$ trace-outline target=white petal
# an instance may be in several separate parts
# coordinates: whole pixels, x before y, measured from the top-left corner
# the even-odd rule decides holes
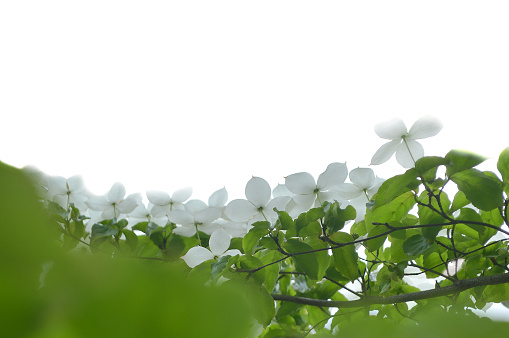
[[[424,155],[424,150],[422,146],[417,141],[411,140],[406,140],[409,149],[408,150],[405,144],[401,144],[399,148],[397,149],[396,154],[396,158],[399,164],[406,168],[411,168],[415,166],[414,160],[416,161]],[[408,152],[410,148],[410,153]]]
[[[173,230],[173,233],[186,237],[190,237],[195,235],[196,233],[196,226],[194,225],[185,225],[178,227]]]
[[[244,222],[238,222],[228,221],[220,225],[230,236],[235,237],[244,237],[247,232],[246,223]]]
[[[116,208],[119,212],[123,213],[127,213],[126,214],[131,212],[135,209],[137,205],[137,201],[133,198],[125,198],[127,199],[121,201],[116,204]]]
[[[335,189],[340,194],[343,199],[347,199],[348,200],[353,199],[361,195],[363,191],[357,186],[353,184],[349,183],[345,183]]]
[[[200,246],[199,246],[191,248],[183,257],[181,257],[186,263],[189,267],[193,268],[198,265],[206,261],[214,258],[214,255],[208,250],[207,249]]]
[[[48,185],[48,193],[50,196],[57,195],[66,195],[67,193],[66,180],[64,177],[60,176],[50,176],[47,181]]]
[[[289,196],[291,196],[290,197],[294,195],[286,186],[285,184],[279,184],[273,189],[272,194],[274,197]]]
[[[146,192],[147,198],[148,200],[155,205],[161,206],[168,205],[171,201],[171,199],[168,193],[161,191],[148,191]]]
[[[345,163],[341,163],[335,162],[337,163],[332,163],[328,165],[327,169],[321,174],[319,176],[317,180],[317,186],[320,191],[323,191],[335,188],[336,187],[345,182],[348,175],[348,171],[347,167]]]
[[[291,199],[291,197],[287,196],[280,196],[282,197],[277,197],[273,199],[268,203],[264,209],[264,213],[271,218],[277,218],[277,214],[273,209],[275,208],[280,211],[284,211],[286,207],[286,206]]]
[[[112,205],[102,196],[90,196],[86,202],[86,203],[91,210],[100,211],[102,211],[110,207]]]
[[[371,165],[378,165],[384,163],[389,160],[396,151],[401,143],[401,139],[395,139],[382,145],[373,156],[371,160]]]
[[[374,171],[370,168],[356,168],[351,171],[349,175],[349,178],[352,183],[358,186],[362,190],[371,188],[373,185],[375,181],[375,176]]]
[[[85,188],[81,176],[76,175],[67,179],[67,185],[69,189],[69,191],[76,193],[82,192]]]
[[[320,203],[324,203],[325,201],[332,202],[336,201],[340,202],[344,199],[343,198],[339,192],[340,191],[334,190],[331,190],[323,192],[318,192],[317,197],[315,204],[315,207],[319,207]]]
[[[182,210],[173,210],[175,211],[170,211],[168,214],[168,218],[171,222],[182,225],[186,225],[193,224],[193,226],[195,222],[193,217],[189,212]]]
[[[219,229],[213,232],[210,237],[209,242],[210,251],[215,255],[213,256],[219,256],[223,254],[229,247],[231,238],[229,234],[221,228],[219,228]]]
[[[373,186],[367,191],[370,198],[375,194],[376,194],[378,190],[385,180],[386,179],[381,178],[377,176],[375,179],[375,182]]]
[[[208,205],[210,206],[219,208],[224,206],[226,203],[228,199],[228,194],[225,188],[223,188],[216,191],[209,197],[208,201]]]
[[[126,192],[125,188],[123,184],[119,182],[116,182],[112,187],[108,193],[108,200],[111,202],[118,202],[123,199],[126,193]]]
[[[194,218],[197,223],[209,223],[216,220],[221,216],[222,212],[222,211],[216,208],[209,207],[204,210],[198,212],[194,214]]]
[[[403,121],[399,118],[395,118],[388,121],[376,124],[375,127],[375,131],[378,136],[385,139],[393,140],[398,139],[407,134],[407,129]]]
[[[230,202],[226,207],[224,213],[232,220],[238,222],[246,222],[254,215],[258,212],[257,208],[252,205],[249,201],[242,199],[237,199]]]
[[[424,116],[415,122],[410,129],[408,135],[408,139],[422,139],[430,137],[435,135],[439,133],[443,126],[442,122],[436,118],[431,116]]]
[[[316,194],[308,194],[306,195],[296,195],[292,198],[296,205],[295,209],[299,211],[299,214],[310,209],[313,205],[316,199]]]
[[[299,173],[291,174],[285,178],[285,185],[292,193],[297,194],[308,194],[313,193],[316,188],[316,184],[315,180],[312,175],[306,172],[301,172]]]
[[[227,255],[234,257],[232,256],[241,255],[243,254],[237,249],[231,249],[233,250],[228,250],[221,255],[222,256],[229,256]]]
[[[219,224],[215,223],[204,223],[198,225],[198,230],[208,235],[211,235],[212,233],[220,228]]]
[[[208,208],[207,204],[200,200],[195,199],[188,201],[185,205],[185,210],[194,215],[195,213],[199,212]]]
[[[185,188],[175,191],[172,196],[171,199],[173,202],[177,202],[182,203],[191,197],[192,193],[192,188],[188,187],[186,188]]]
[[[271,190],[270,186],[267,181],[262,178],[258,177],[253,177],[247,182],[245,190],[246,199],[256,206],[261,207],[265,206],[270,199],[271,195]]]

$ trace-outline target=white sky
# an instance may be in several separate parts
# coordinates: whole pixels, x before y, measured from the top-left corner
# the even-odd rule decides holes
[[[509,143],[509,40],[509,4],[505,1],[239,1],[88,1],[4,1],[0,3],[0,160],[16,166],[34,165],[48,174],[65,176],[82,175],[89,190],[102,195],[117,181],[124,183],[129,193],[157,190],[171,191],[192,185],[195,198],[206,200],[212,192],[225,186],[231,199],[243,197],[244,186],[252,175],[265,178],[273,187],[291,173],[307,171],[317,177],[330,162],[347,162],[350,169],[369,165],[373,153],[385,142],[372,131],[375,123],[399,116],[410,126],[417,118],[430,113],[444,121],[444,129],[438,136],[422,141],[427,155],[443,155],[452,148],[465,148],[495,158]],[[385,179],[403,170],[393,160],[373,169]]]
[[[0,160],[16,166],[34,165],[48,174],[65,176],[82,175],[88,188],[96,194],[106,193],[114,182],[121,181],[130,193],[160,190],[170,192],[188,185],[194,187],[193,197],[206,200],[211,193],[225,186],[231,199],[242,198],[245,184],[253,174],[267,179],[272,187],[284,181],[284,176],[306,170],[316,177],[332,162],[347,162],[350,169],[369,165],[373,153],[384,143],[373,132],[375,123],[399,116],[410,126],[417,118],[427,114],[439,117],[445,125],[440,135],[422,142],[428,155],[443,155],[452,148],[463,148],[495,158],[509,143],[509,1],[200,1],[4,1],[0,2]],[[374,169],[378,175],[386,178],[403,171],[393,160]]]

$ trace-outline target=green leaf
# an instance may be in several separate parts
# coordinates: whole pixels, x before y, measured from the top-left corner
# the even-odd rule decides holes
[[[117,221],[116,226],[121,229],[125,228],[128,224],[128,221],[126,219],[122,219]]]
[[[357,253],[353,244],[349,245],[346,245],[332,250],[334,259],[334,263],[335,267],[340,274],[352,281],[356,279],[360,276],[360,272],[358,266],[358,257]],[[353,237],[349,234],[342,232],[336,232],[330,237],[334,242],[341,243],[349,243],[353,241]]]
[[[387,234],[373,239],[368,240],[364,242],[364,246],[366,247],[369,252],[373,252],[379,249],[385,242],[388,236]],[[368,238],[381,235],[382,234],[387,232],[388,230],[387,226],[381,225],[376,225],[368,234]]]
[[[318,276],[319,267],[318,262],[317,254],[314,252],[292,256],[293,261],[294,259],[296,271],[305,273],[310,279],[315,280],[323,276]],[[290,239],[281,246],[289,253],[292,254],[312,251],[313,249],[311,246],[296,239]]]
[[[433,156],[429,156],[427,157],[423,157],[417,160],[415,164],[415,168],[418,174],[421,176],[425,175],[429,170],[434,169],[442,165],[446,165],[451,164],[450,160],[446,158]]]
[[[452,150],[444,157],[449,160],[450,160],[452,164],[448,166],[446,172],[448,177],[450,177],[456,173],[468,169],[470,169],[483,162],[488,158],[468,151],[462,150]]]
[[[422,235],[417,234],[412,236],[406,240],[405,240],[403,244],[403,248],[404,252],[408,255],[419,255],[423,253],[430,246],[427,239]]]
[[[295,225],[293,220],[286,211],[280,211],[276,209],[276,211],[278,215],[278,220],[281,225],[281,230],[288,230],[294,227]]]
[[[92,240],[96,240],[100,238],[107,237],[114,235],[117,235],[119,231],[117,228],[109,226],[110,225],[105,225],[98,223],[97,223],[92,226]]]
[[[260,267],[264,265],[261,260],[253,256],[249,256],[243,255],[245,256],[241,256],[238,262],[239,265],[242,270],[253,270]],[[250,273],[249,276],[253,280],[260,285],[265,281],[265,269],[261,269],[253,273]]]
[[[509,147],[503,150],[500,155],[497,164],[497,168],[498,170],[501,174],[504,184],[509,184]]]
[[[346,222],[350,220],[354,220],[356,216],[356,211],[353,206],[349,205],[344,209],[340,209],[340,205],[337,201],[329,205],[330,206],[326,214],[324,219],[324,223],[327,229],[328,234],[331,234],[340,230],[344,227]]]
[[[324,217],[325,215],[325,214],[322,207],[317,207],[319,208],[313,208],[309,210],[306,214],[306,218],[308,222],[309,223],[315,221]]]
[[[299,234],[300,230],[309,224],[309,222],[307,218],[307,214],[305,213],[301,213],[297,218],[295,221],[295,227],[296,235],[299,236]]]
[[[482,223],[483,221],[481,217],[477,212],[472,209],[468,208],[462,208],[460,212],[460,214],[457,218],[457,220],[464,221],[468,221]],[[474,230],[478,233],[478,237],[479,239],[483,236],[485,231],[485,227],[479,224],[473,224],[465,223],[465,225]]]
[[[138,237],[133,231],[126,229],[122,229],[122,233],[124,234],[126,243],[129,247],[131,251],[132,252],[136,251],[138,244]]]
[[[272,264],[264,268],[265,272],[265,279],[263,284],[268,292],[272,292],[276,285],[279,277],[279,273],[281,265],[281,262],[276,264]],[[284,257],[282,253],[276,250],[268,250],[264,249],[257,252],[256,255],[264,265],[269,264],[278,260]]]
[[[470,200],[474,206],[482,210],[488,211],[503,205],[503,198],[502,189],[500,182],[480,171],[475,169],[468,169],[455,173],[450,179],[457,184],[459,190],[463,192],[468,200]]]
[[[455,194],[450,211],[452,213],[462,208],[471,203],[466,197],[466,195],[461,191],[459,191]]]
[[[250,229],[250,230],[244,237],[242,241],[243,250],[246,255],[252,255],[254,249],[258,244],[261,238],[265,236],[270,232],[269,228],[271,223],[264,221],[262,222],[257,222],[253,224],[254,227]]]
[[[217,281],[217,279],[221,276],[222,272],[230,266],[229,263],[231,256],[227,255],[219,258],[217,262],[212,262],[211,265],[211,272],[210,277],[213,281]]]
[[[418,174],[415,168],[407,170],[404,174],[395,176],[385,181],[380,187],[375,197],[375,208],[382,206],[390,202],[399,196],[411,190],[415,190],[419,186],[420,182],[417,178]]]

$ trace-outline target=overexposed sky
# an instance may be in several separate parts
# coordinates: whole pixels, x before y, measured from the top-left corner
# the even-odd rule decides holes
[[[349,169],[369,165],[372,155],[385,142],[372,131],[375,123],[399,116],[410,126],[419,116],[434,115],[443,120],[444,128],[438,136],[422,141],[427,155],[443,155],[452,148],[464,148],[495,158],[509,143],[509,3],[505,1],[197,1],[48,1],[4,1],[0,3],[0,160],[16,166],[33,165],[51,175],[71,176],[79,173],[92,193],[106,193],[114,182],[121,181],[129,193],[157,190],[172,191],[192,185],[195,197],[206,200],[211,193],[225,186],[231,199],[243,197],[244,185],[253,175],[263,177],[274,187],[290,174],[306,170],[316,177],[332,162],[347,162]],[[387,178],[402,171],[394,160],[374,168],[378,175]]]

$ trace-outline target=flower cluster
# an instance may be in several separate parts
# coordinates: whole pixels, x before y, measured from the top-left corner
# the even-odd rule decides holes
[[[207,202],[191,198],[193,189],[187,188],[175,191],[172,195],[162,191],[146,191],[147,205],[140,194],[126,195],[126,188],[120,183],[115,183],[107,193],[101,196],[95,196],[87,191],[80,177],[76,176],[68,178],[57,176],[48,176],[41,172],[31,171],[44,194],[44,199],[59,204],[63,209],[67,209],[72,205],[79,209],[80,213],[88,218],[86,222],[88,233],[94,224],[109,219],[126,219],[128,223],[127,227],[131,229],[141,222],[148,222],[156,227],[170,227],[173,233],[185,237],[196,236],[199,240],[200,233],[209,236],[208,248],[198,245],[188,250],[181,258],[191,267],[211,259],[218,259],[223,256],[242,254],[237,249],[229,250],[232,238],[243,238],[257,221],[267,221],[273,225],[278,217],[277,211],[285,211],[294,218],[314,207],[320,206],[327,202],[338,202],[343,209],[350,205],[356,209],[357,221],[363,219],[367,205],[383,182],[371,168],[355,168],[349,172],[346,163],[335,162],[328,165],[324,172],[315,179],[310,173],[300,172],[284,177],[284,184],[278,184],[273,190],[267,181],[260,177],[252,177],[247,183],[245,189],[245,199],[236,199],[229,202],[226,188],[219,189],[211,195]],[[374,130],[382,138],[392,140],[385,144],[376,152],[371,161],[372,165],[384,163],[395,153],[398,161],[403,167],[411,167],[417,159],[423,156],[422,146],[415,140],[435,135],[441,130],[441,123],[432,117],[424,117],[417,121],[408,132],[403,122],[397,119],[377,125]]]

